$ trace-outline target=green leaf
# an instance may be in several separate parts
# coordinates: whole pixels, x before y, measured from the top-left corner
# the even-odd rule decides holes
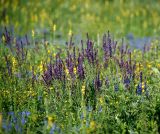
[[[158,69],[154,67],[153,66],[152,70],[155,74],[160,76],[160,73]]]

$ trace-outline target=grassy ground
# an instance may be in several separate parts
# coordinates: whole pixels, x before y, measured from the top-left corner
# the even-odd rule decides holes
[[[98,2],[94,0],[86,0],[84,3],[80,0],[75,1],[73,0],[68,1],[62,0],[55,0],[54,2],[50,0],[45,1],[41,0],[28,1],[24,0],[23,1],[15,0],[14,2],[6,1],[1,1],[1,6],[0,10],[1,14],[1,26],[7,26],[5,25],[13,26],[18,33],[23,33],[30,32],[31,29],[39,29],[37,30],[43,29],[52,30],[54,24],[56,25],[57,33],[61,34],[66,37],[66,35],[71,29],[74,34],[79,34],[84,35],[87,31],[95,37],[98,33],[101,34],[109,30],[113,32],[115,36],[116,35],[120,37],[125,35],[130,32],[137,36],[147,36],[158,35],[160,32],[160,25],[159,27],[160,20],[159,16],[160,12],[159,6],[160,4],[158,0],[152,0],[154,1],[147,0],[144,2],[139,0],[135,1],[119,0],[121,1],[115,0],[106,1],[102,0]]]

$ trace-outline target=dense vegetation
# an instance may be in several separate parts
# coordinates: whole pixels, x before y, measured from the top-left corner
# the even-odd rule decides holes
[[[83,4],[80,0],[74,1],[72,0],[68,1],[58,0],[53,2],[49,0],[43,1],[24,1],[16,0],[12,3],[9,1],[1,1],[3,6],[0,10],[2,20],[0,24],[0,89],[0,133],[26,133],[30,134],[39,133],[47,133],[51,134],[56,133],[128,133],[153,133],[158,134],[160,131],[160,40],[158,36],[160,29],[158,25],[160,21],[159,14],[159,2],[154,0],[148,4],[141,1],[128,2],[124,0],[116,1],[117,0],[103,1],[86,0]],[[111,32],[105,30],[110,28]],[[149,36],[143,38],[140,36]]]

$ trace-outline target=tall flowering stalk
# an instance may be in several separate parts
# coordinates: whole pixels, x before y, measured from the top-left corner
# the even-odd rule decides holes
[[[6,27],[5,28],[5,33],[3,34],[5,38],[5,43],[9,46],[11,46],[13,39],[10,33]]]
[[[83,57],[85,53],[84,50],[84,44],[82,39],[81,41],[81,47],[82,55]]]
[[[69,52],[68,50],[66,61],[66,65],[70,75],[73,77],[74,77],[74,64],[76,61],[75,52],[72,59],[72,57],[70,53]],[[74,61],[75,61],[75,62],[74,63]]]
[[[108,63],[109,59],[113,57],[113,51],[115,53],[116,52],[116,48],[117,42],[113,41],[115,42],[112,41],[109,31],[108,30],[108,35],[104,34],[103,37],[103,44],[104,58],[104,66],[107,67],[108,65]]]
[[[108,36],[107,40],[109,51],[109,56],[112,57],[112,49],[111,42],[112,44],[110,34],[108,30]]]
[[[46,84],[46,85],[50,85],[53,78],[52,71],[52,66],[50,64],[47,68],[47,69],[42,76],[43,79]]]
[[[47,85],[50,85],[52,81],[52,79],[63,80],[65,80],[65,69],[64,64],[62,60],[59,55],[56,55],[56,60],[54,64],[51,64],[51,61],[50,63],[47,67],[47,69],[42,76],[42,77],[44,81]]]
[[[94,81],[94,86],[95,90],[99,90],[102,85],[102,81],[100,79],[100,73],[99,71]]]
[[[6,66],[8,71],[8,75],[11,76],[12,76],[12,67],[9,60],[7,56],[5,56]]]
[[[90,63],[95,64],[96,63],[97,55],[98,50],[97,52],[93,47],[93,42],[91,40],[90,41],[88,37],[87,44],[87,48],[85,50],[85,55],[87,58],[89,62]]]
[[[24,50],[24,45],[21,39],[21,41],[16,40],[16,52],[18,59],[24,61],[27,57],[27,50]]]
[[[56,64],[55,62],[53,66],[53,70],[54,78],[57,79],[62,80],[64,77],[65,74],[64,71],[65,73],[63,61],[62,60],[58,54],[56,57]]]
[[[79,53],[78,61],[77,70],[78,75],[79,79],[83,80],[85,78],[85,74],[83,64],[83,58],[81,54]]]

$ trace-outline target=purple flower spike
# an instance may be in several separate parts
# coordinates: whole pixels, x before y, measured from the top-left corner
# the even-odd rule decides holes
[[[78,68],[77,66],[78,70],[77,69],[79,77],[82,81],[85,77],[85,76],[83,64],[83,59],[80,53],[79,52],[78,63]]]
[[[99,90],[102,85],[102,82],[101,82],[99,74],[100,74],[98,71],[98,75],[97,75],[95,80],[94,81],[94,85],[96,90]]]
[[[90,63],[94,64],[96,62],[96,58],[97,54],[96,50],[94,50],[93,46],[93,42],[89,40],[87,40],[87,47],[85,51],[86,52],[85,56],[86,56],[89,62]]]
[[[142,88],[141,84],[138,84],[136,91],[137,94],[140,95],[142,94]]]

